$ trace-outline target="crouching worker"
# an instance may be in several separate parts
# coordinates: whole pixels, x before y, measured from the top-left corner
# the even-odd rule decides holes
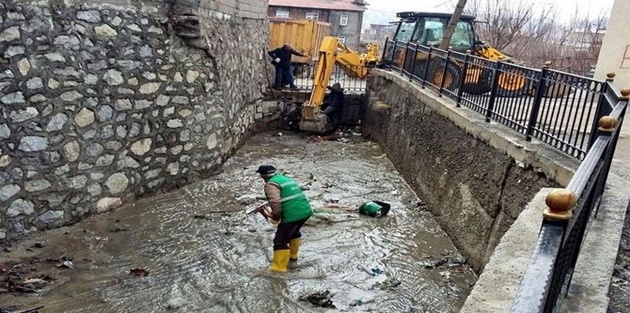
[[[298,258],[298,253],[301,242],[301,229],[304,224],[313,213],[312,209],[309,202],[297,182],[290,178],[276,173],[276,169],[272,166],[268,165],[263,165],[258,168],[257,172],[265,182],[264,191],[272,211],[271,216],[272,220],[278,223],[276,233],[273,241],[274,245],[273,262],[269,269],[278,272],[286,272],[290,261],[296,261]]]
[[[335,131],[339,126],[340,121],[344,103],[344,90],[339,83],[336,83],[331,86],[327,86],[331,93],[327,97],[326,102],[326,106],[323,112],[327,117],[331,129],[331,131]]]

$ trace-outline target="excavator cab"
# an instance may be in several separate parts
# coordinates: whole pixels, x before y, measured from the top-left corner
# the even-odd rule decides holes
[[[389,61],[399,66],[403,65],[405,45],[399,44],[408,42],[424,46],[438,48],[442,40],[452,14],[442,13],[418,12],[400,12],[396,15],[401,19],[393,39],[394,41],[399,43],[394,50],[394,45],[387,47],[384,56],[384,61]],[[474,51],[476,40],[473,24],[476,17],[462,14],[450,42],[451,50],[461,52]]]

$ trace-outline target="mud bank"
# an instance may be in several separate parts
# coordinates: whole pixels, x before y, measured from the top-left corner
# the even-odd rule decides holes
[[[501,238],[528,203],[541,188],[559,186],[555,181],[568,181],[571,176],[570,169],[547,162],[541,157],[530,163],[525,159],[516,161],[513,156],[495,147],[482,138],[498,138],[500,131],[493,134],[486,129],[483,120],[476,122],[462,113],[465,109],[454,110],[454,106],[421,91],[420,87],[414,86],[395,75],[382,71],[375,71],[368,81],[368,107],[365,119],[364,134],[381,145],[397,169],[416,192],[428,201],[430,210],[458,248],[471,262],[476,271],[482,270]],[[516,151],[524,155],[535,156],[546,151]],[[478,135],[484,132],[492,135]]]
[[[26,306],[45,305],[46,312],[161,312],[170,304],[182,312],[317,312],[324,311],[298,299],[302,295],[317,291],[331,290],[338,311],[421,312],[458,312],[477,278],[469,265],[451,261],[462,258],[451,241],[430,213],[419,208],[419,200],[378,146],[357,136],[349,138],[349,142],[310,142],[308,136],[292,135],[279,136],[267,133],[253,137],[225,164],[223,173],[172,192],[126,204],[116,211],[93,217],[74,225],[48,231],[44,234],[31,234],[29,239],[13,247],[13,252],[0,254],[0,265],[10,261],[20,261],[28,269],[33,266],[39,274],[47,274],[56,278],[39,293],[31,296],[0,294],[0,303]],[[258,165],[271,164],[299,181],[317,212],[304,229],[300,259],[295,267],[285,275],[268,273],[265,269],[270,261],[274,227],[257,216],[245,218],[243,210],[261,204],[262,182],[254,173]],[[362,217],[351,210],[365,200],[381,200],[392,204],[392,211],[384,218]],[[55,263],[46,263],[47,258],[57,259],[72,255],[76,269],[57,268]],[[150,274],[145,277],[131,277],[128,270],[136,267],[146,268]],[[357,306],[349,306],[354,300],[376,301]],[[30,252],[25,250],[38,242],[44,244]],[[443,265],[435,264],[446,257],[452,260]],[[393,281],[400,281],[399,287],[387,285]]]

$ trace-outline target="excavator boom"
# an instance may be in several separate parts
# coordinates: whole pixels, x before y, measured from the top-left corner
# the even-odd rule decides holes
[[[314,77],[313,88],[309,100],[303,105],[302,118],[300,124],[300,129],[304,131],[323,132],[327,127],[327,120],[326,116],[322,114],[320,109],[323,103],[327,88],[334,70],[335,65],[339,66],[349,78],[364,79],[369,75],[370,68],[376,65],[379,59],[377,45],[368,44],[368,51],[363,54],[352,50],[342,43],[340,43],[336,37],[326,36],[323,40],[318,53],[318,62]]]

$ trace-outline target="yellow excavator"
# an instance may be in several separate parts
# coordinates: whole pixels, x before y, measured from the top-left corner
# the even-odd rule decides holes
[[[313,88],[309,100],[304,103],[302,107],[302,112],[299,127],[300,131],[323,133],[330,129],[326,115],[324,115],[321,109],[329,82],[334,70],[335,66],[341,68],[349,78],[364,80],[369,74],[371,68],[375,67],[380,58],[378,52],[379,48],[378,45],[368,44],[366,53],[361,53],[352,50],[342,43],[336,37],[328,36],[324,37],[319,49],[317,66],[313,80]]]
[[[406,46],[399,44],[394,50],[394,45],[388,45],[381,64],[393,63],[411,71],[415,75],[423,78],[426,70],[426,79],[437,86],[443,84],[444,89],[454,90],[463,73],[464,79],[463,92],[474,94],[483,94],[490,91],[492,84],[492,69],[477,60],[471,60],[465,74],[463,72],[463,61],[450,59],[449,64],[444,72],[445,60],[433,54],[430,59],[426,49],[419,49],[415,56],[407,53]],[[420,12],[399,12],[396,17],[400,18],[393,40],[397,42],[412,43],[422,46],[435,48],[439,47],[452,14],[444,13]],[[450,50],[463,53],[469,52],[475,56],[494,61],[499,61],[507,63],[518,63],[515,59],[493,47],[477,39],[475,31],[475,16],[462,15],[457,24],[449,46]],[[496,95],[501,96],[521,96],[529,92],[530,88],[526,73],[513,67],[509,72],[498,72]]]

